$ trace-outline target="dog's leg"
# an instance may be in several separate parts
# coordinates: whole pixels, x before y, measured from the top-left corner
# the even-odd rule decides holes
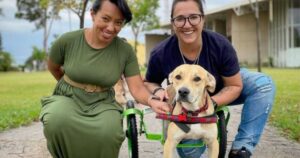
[[[177,145],[173,140],[169,139],[167,139],[164,145],[164,150],[163,157],[166,158],[174,158],[174,155],[175,149]]]
[[[214,138],[211,142],[207,144],[208,146],[208,157],[211,158],[218,158],[219,152],[219,144],[217,138],[215,140]]]
[[[183,136],[185,133],[178,128],[172,121],[169,125],[167,135],[168,136],[164,144],[164,150],[163,157],[166,158],[174,158],[175,156],[175,150],[178,144],[181,140]]]

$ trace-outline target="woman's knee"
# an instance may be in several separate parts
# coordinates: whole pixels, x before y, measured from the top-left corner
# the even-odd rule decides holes
[[[242,74],[243,86],[243,92],[245,96],[254,95],[259,93],[268,97],[274,98],[275,92],[275,86],[272,78],[269,76],[263,73],[246,71],[244,71],[240,74]]]
[[[44,126],[44,132],[46,133],[53,134],[58,133],[69,125],[70,123],[73,111],[71,107],[70,102],[66,103],[67,102],[56,101],[45,105],[43,105],[42,111],[40,119]]]
[[[54,134],[54,135],[58,133],[68,126],[69,122],[70,124],[69,120],[70,120],[68,115],[67,113],[57,112],[51,112],[53,113],[48,112],[50,113],[45,113],[41,120],[43,124],[44,128],[45,135],[46,134]]]
[[[94,127],[93,127],[96,133],[97,131],[98,135],[94,138],[99,140],[97,141],[106,142],[112,142],[114,143],[109,143],[107,144],[108,146],[113,145],[113,146],[117,144],[121,145],[121,144],[125,138],[125,135],[123,127],[123,119],[120,112],[116,110],[107,110],[98,115],[98,117],[94,119],[98,122],[96,126]]]

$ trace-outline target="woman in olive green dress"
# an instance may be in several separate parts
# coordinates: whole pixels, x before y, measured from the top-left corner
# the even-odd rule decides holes
[[[115,101],[115,94],[112,87],[120,78],[123,73],[126,78],[126,82],[133,97],[139,102],[151,106],[156,113],[164,113],[170,111],[166,103],[153,99],[151,93],[145,88],[140,75],[137,59],[131,46],[126,42],[117,36],[123,26],[131,20],[132,14],[125,0],[96,0],[91,10],[91,15],[93,23],[92,27],[63,34],[59,39],[55,41],[51,49],[48,62],[48,69],[56,79],[58,81],[52,96],[42,98],[42,107],[40,118],[44,126],[44,134],[47,140],[47,146],[52,156],[56,158],[117,158],[118,156],[120,147],[125,137],[122,125],[122,112],[123,108]]]

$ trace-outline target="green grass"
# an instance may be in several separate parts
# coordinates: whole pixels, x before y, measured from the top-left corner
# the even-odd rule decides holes
[[[281,130],[283,134],[291,139],[295,140],[300,142],[300,69],[263,69],[263,71],[271,76],[275,82],[276,88],[276,92],[275,103],[271,114],[270,119],[271,124]]]
[[[9,72],[11,73],[0,73],[0,131],[7,129],[16,127],[27,124],[35,120],[38,120],[38,116],[40,111],[40,98],[43,96],[50,95],[55,85],[55,81],[53,77],[47,72],[25,73]]]
[[[27,124],[38,119],[41,105],[40,104],[40,98],[51,94],[54,88],[56,82],[52,76],[47,72],[36,72],[34,73],[0,73],[0,131],[3,130],[16,127]],[[263,68],[262,71],[270,75],[274,80],[277,88],[275,102],[270,118],[271,124],[279,129],[286,137],[300,142],[300,69],[275,69]],[[146,71],[143,69],[142,74]]]

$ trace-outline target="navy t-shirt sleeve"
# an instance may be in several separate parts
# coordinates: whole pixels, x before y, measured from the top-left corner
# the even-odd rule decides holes
[[[160,85],[163,81],[164,80],[163,76],[161,61],[160,62],[159,57],[157,53],[158,52],[152,51],[151,54],[150,59],[148,63],[148,66],[145,79],[146,79],[146,81],[159,84]]]
[[[228,40],[224,40],[224,43],[222,51],[222,55],[221,62],[222,62],[221,67],[221,72],[220,70],[221,75],[225,77],[229,77],[234,75],[239,72],[240,69],[239,66],[237,55],[235,50],[231,44]]]

